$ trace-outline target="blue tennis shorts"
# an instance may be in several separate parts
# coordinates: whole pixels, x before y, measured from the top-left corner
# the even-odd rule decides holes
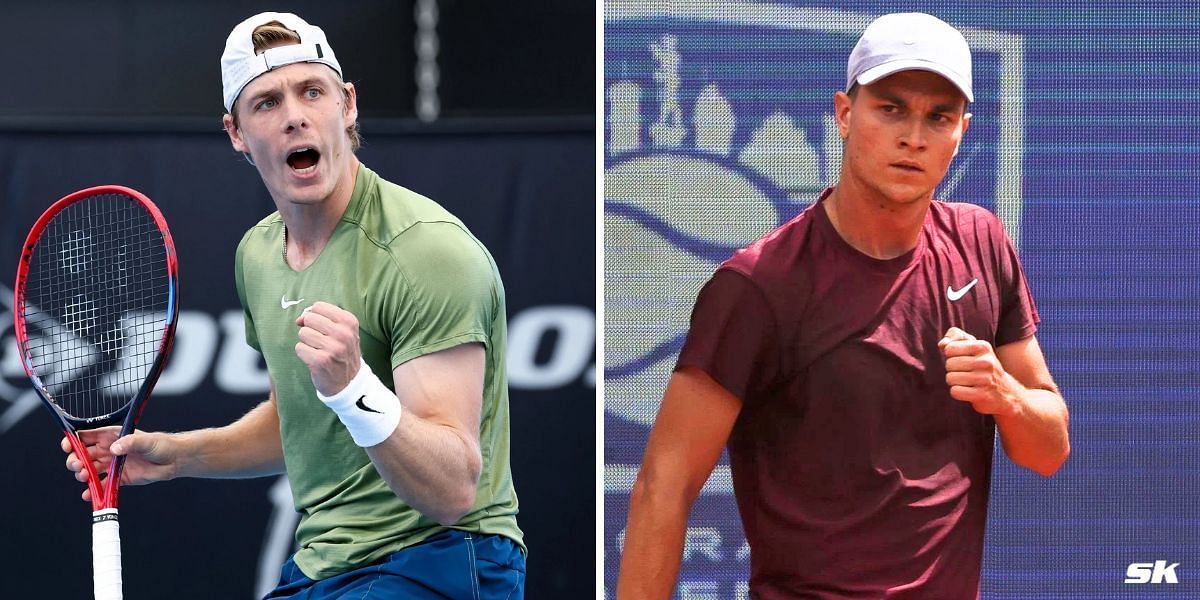
[[[332,599],[349,600],[384,599],[522,600],[524,596],[525,558],[519,546],[506,536],[482,535],[456,530],[446,530],[417,545],[400,550],[374,563],[323,580],[315,581],[305,576],[291,558],[283,565],[278,586],[263,599],[318,600]]]

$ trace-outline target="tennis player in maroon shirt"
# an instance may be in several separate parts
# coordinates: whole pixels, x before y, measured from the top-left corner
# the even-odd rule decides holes
[[[751,553],[750,597],[763,600],[868,598],[977,599],[995,432],[1010,460],[1047,477],[1056,472],[1069,455],[1068,411],[1048,369],[1035,335],[1039,318],[1015,249],[996,216],[975,205],[932,200],[970,123],[971,51],[960,32],[930,15],[910,13],[881,16],[866,29],[847,61],[847,91],[834,93],[834,111],[845,149],[840,179],[810,209],[726,260],[699,294],[689,333],[665,394],[633,492],[618,589],[618,599],[669,599],[677,580],[688,512],[726,444],[729,448],[735,495]]]

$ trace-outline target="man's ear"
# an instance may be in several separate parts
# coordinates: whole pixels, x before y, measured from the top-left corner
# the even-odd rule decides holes
[[[355,123],[358,115],[357,110],[356,90],[353,83],[347,82],[343,84],[346,91],[344,95],[344,103],[345,101],[344,112],[348,123]]]
[[[834,114],[838,127],[840,136],[844,140],[848,138],[849,132],[849,122],[853,100],[848,94],[842,91],[836,91],[833,98],[834,104]]]
[[[964,114],[962,121],[962,131],[961,131],[952,156],[957,156],[963,138],[969,126],[969,125],[972,114],[968,112]]]
[[[230,139],[232,145],[235,150],[244,154],[248,154],[248,149],[238,129],[234,124],[232,115],[227,113],[223,117],[223,126]]]

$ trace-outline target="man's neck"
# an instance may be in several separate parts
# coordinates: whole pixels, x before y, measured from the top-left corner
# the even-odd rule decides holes
[[[359,163],[356,157],[352,156],[339,182],[328,197],[316,204],[304,205],[287,202],[276,202],[285,227],[284,253],[285,261],[289,266],[298,271],[306,268],[320,255],[349,205],[355,186]]]
[[[885,260],[901,256],[916,247],[932,197],[906,203],[897,203],[883,197],[877,191],[866,188],[844,176],[823,204],[834,230],[850,245],[861,252],[877,259]]]

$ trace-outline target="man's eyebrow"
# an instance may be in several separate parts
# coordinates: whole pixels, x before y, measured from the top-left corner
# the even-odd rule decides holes
[[[251,93],[247,93],[245,97],[250,101],[271,97],[278,96],[283,88],[282,84],[258,90]],[[314,76],[298,81],[291,85],[292,89],[306,89],[314,86],[323,87],[328,87],[328,82],[318,77]]]
[[[872,93],[878,98],[887,102],[900,106],[907,106],[907,103],[901,98],[889,92],[883,91],[877,91]]]
[[[892,104],[902,107],[908,107],[907,102],[893,93],[885,91],[873,91],[874,96],[879,99]],[[935,113],[952,113],[957,111],[960,105],[958,100],[952,100],[946,102],[940,103],[933,106],[929,111]]]
[[[276,96],[278,95],[278,88],[267,88],[247,94],[246,95],[246,100],[252,103],[260,99]]]
[[[961,105],[958,101],[953,101],[953,102],[938,104],[931,109],[931,112],[940,113],[950,113],[957,112]],[[964,113],[966,112],[964,107],[962,107]]]
[[[313,76],[297,82],[293,87],[300,88],[306,88],[314,86],[324,87],[328,87],[328,82],[318,77]]]

